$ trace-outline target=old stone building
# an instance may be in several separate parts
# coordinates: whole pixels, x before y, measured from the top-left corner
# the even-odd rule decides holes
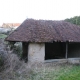
[[[74,58],[80,58],[80,27],[76,25],[69,23],[70,22],[60,21],[44,20],[38,20],[30,19],[26,19],[19,27],[6,38],[7,41],[14,42],[22,42],[23,58],[26,57],[27,57],[28,61],[31,62],[43,62],[47,60],[63,59]]]

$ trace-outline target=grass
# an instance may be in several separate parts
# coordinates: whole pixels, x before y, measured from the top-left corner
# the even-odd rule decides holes
[[[4,34],[0,34],[0,38],[2,38],[3,39],[7,37],[8,36]]]
[[[11,68],[11,71],[9,67],[8,70],[6,70],[0,74],[2,79],[2,80],[6,80],[4,79],[9,80],[80,80],[80,66],[76,66],[75,64],[75,66],[71,65],[68,65],[64,66],[65,65],[62,66],[58,65],[60,66],[56,65],[58,66],[48,67],[39,67],[41,68],[37,67],[33,68],[33,66],[29,68],[29,66],[27,65],[25,64],[25,67],[24,64],[24,63],[20,63],[23,64],[23,67],[21,64],[20,67],[18,66],[17,70],[13,70],[15,69]],[[13,65],[15,63],[11,64]],[[27,66],[28,67],[27,69],[26,66]],[[10,66],[12,67],[14,66]]]
[[[60,73],[62,73],[58,78],[57,80],[80,80],[80,66],[75,66],[77,65],[73,66],[70,70],[65,71],[67,70],[63,69],[64,70]]]
[[[19,68],[19,71],[13,71],[11,72],[9,71],[7,75],[6,75],[5,71],[3,77],[5,76],[4,80],[6,79],[7,80],[80,80],[80,74],[79,69],[80,71],[80,66],[74,66],[68,65],[64,67],[65,66],[57,66],[59,65],[52,67],[54,68],[48,67],[44,67],[38,68],[34,69],[36,68],[32,69],[34,68],[30,69],[32,68],[28,69],[29,68],[25,69],[24,67],[21,71],[24,71],[20,73],[20,72],[19,73],[20,70]]]
[[[80,66],[72,65],[73,66],[69,65],[64,66],[66,65],[62,66],[58,66],[60,67],[56,66],[52,68],[51,67],[49,68],[45,68],[45,70],[43,69],[39,71],[35,70],[34,69],[32,73],[31,74],[31,78],[30,76],[29,80],[80,80]]]

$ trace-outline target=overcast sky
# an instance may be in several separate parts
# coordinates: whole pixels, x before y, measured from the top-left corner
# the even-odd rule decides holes
[[[80,14],[80,0],[0,0],[0,24],[4,22],[22,22],[27,18],[41,19],[45,19],[49,20],[47,19],[54,20],[61,20],[67,18],[69,18],[75,16],[79,16]]]

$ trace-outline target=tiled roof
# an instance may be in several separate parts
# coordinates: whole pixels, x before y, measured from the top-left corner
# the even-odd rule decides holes
[[[73,42],[80,42],[80,27],[76,25],[72,24],[68,22],[63,21],[59,21],[45,20],[38,20],[30,19],[26,19],[17,29],[6,38],[7,41],[14,41],[29,42],[51,42],[55,41],[66,42],[66,41]]]

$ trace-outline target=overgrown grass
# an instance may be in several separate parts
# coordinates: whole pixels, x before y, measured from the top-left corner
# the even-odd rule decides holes
[[[9,54],[9,55],[6,61],[7,61],[7,64],[4,66],[6,66],[3,72],[0,73],[1,79],[4,80],[80,80],[80,65],[63,64],[50,63],[40,64],[34,63],[36,64],[30,63],[24,63],[24,61],[19,61],[19,60],[15,54]]]
[[[68,65],[64,66],[66,65],[60,66],[60,64],[58,68],[58,64],[56,67],[55,65],[52,69],[51,67],[47,68],[44,69],[43,67],[43,69],[39,71],[35,70],[34,69],[32,74],[31,72],[31,78],[30,76],[29,80],[80,80],[80,66],[72,65]]]
[[[1,61],[3,61],[3,59],[6,59],[4,60],[4,66],[3,67],[1,67],[1,71],[0,71],[0,80],[80,80],[80,65],[76,65],[76,64],[75,65],[69,64],[68,63],[56,63],[56,62],[53,62],[53,63],[35,63],[33,64],[33,63],[25,63],[24,61],[21,61],[19,60],[19,55],[14,54],[14,51],[10,51],[10,49],[8,51],[6,51],[6,54],[2,55],[6,57],[3,57],[3,59],[2,59],[2,57],[0,58]],[[19,50],[19,49],[22,49],[18,47],[18,45],[17,44],[15,48],[17,48],[18,47],[19,49],[17,49],[17,50],[19,50],[19,51],[16,52],[20,53],[21,50]],[[4,50],[6,50],[5,48]],[[16,51],[16,49],[15,50]],[[21,44],[20,44],[21,45]],[[2,70],[3,69],[3,70]]]
[[[3,39],[7,37],[8,36],[4,34],[0,34],[0,38]]]
[[[42,69],[38,70],[37,69],[33,70],[33,71],[30,75],[32,76],[28,77],[28,80],[80,80],[80,66],[72,65],[73,66],[69,65],[65,65],[67,66],[58,66],[60,67],[56,66],[52,68],[50,67],[46,68],[48,67],[46,67]]]

